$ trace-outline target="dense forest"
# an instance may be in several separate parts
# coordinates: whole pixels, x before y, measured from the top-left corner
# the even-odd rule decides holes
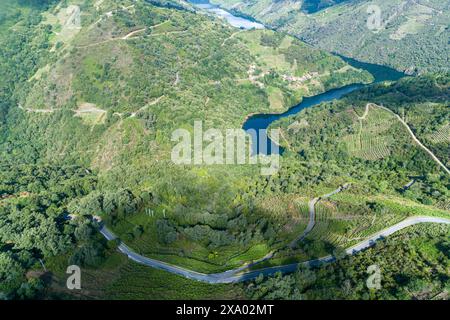
[[[67,205],[74,199],[88,194],[94,190],[97,182],[95,175],[85,168],[23,165],[7,166],[2,165],[0,173],[0,288],[1,299],[26,298],[34,298],[39,297],[45,285],[41,277],[44,271],[33,271],[45,268],[45,260],[68,252],[72,252],[67,263],[82,265],[95,265],[102,257],[102,253],[105,249],[103,241],[96,231],[96,226],[89,220],[71,220]]]
[[[209,15],[199,14],[189,3],[175,1],[113,0],[18,1],[7,0],[0,2],[0,260],[0,298],[80,298],[64,288],[65,269],[71,264],[80,265],[86,272],[87,293],[81,293],[81,298],[141,298],[143,294],[181,297],[256,298],[319,298],[327,295],[307,286],[296,288],[312,271],[303,270],[292,276],[258,280],[253,284],[214,287],[139,266],[116,253],[117,241],[106,242],[98,231],[100,219],[126,244],[140,254],[204,273],[225,271],[274,253],[274,258],[257,266],[299,262],[327,254],[335,254],[356,241],[413,215],[448,216],[449,178],[429,156],[414,144],[405,129],[390,112],[374,106],[365,110],[367,103],[380,104],[402,117],[425,144],[448,165],[448,74],[435,74],[367,87],[337,101],[312,108],[272,125],[281,128],[284,152],[279,173],[261,177],[258,165],[176,165],[171,161],[172,131],[182,128],[192,132],[194,121],[203,121],[204,128],[240,128],[249,114],[283,112],[306,97],[349,84],[373,82],[374,78],[369,72],[352,67],[339,57],[312,47],[285,33],[268,30],[238,30]],[[308,201],[346,183],[352,184],[348,190],[318,204],[318,224],[314,233],[297,247],[288,246],[308,224]],[[331,270],[353,270],[352,277],[363,277],[354,259],[374,260],[371,251],[362,257],[350,258],[318,271],[319,285],[340,288],[344,276],[325,282]],[[431,230],[438,236],[429,240],[438,247],[432,258],[447,263],[442,253],[446,254],[445,228]],[[446,271],[434,264],[432,274],[423,281],[435,281],[432,292],[443,291]],[[362,287],[354,295],[337,293],[337,297],[407,297],[399,291],[368,296]],[[390,266],[390,290],[402,282]],[[397,250],[395,240],[376,249],[383,251]],[[322,8],[313,0],[305,11]],[[428,238],[428,229],[410,238]],[[152,282],[152,292],[142,287],[142,281]],[[278,292],[276,281],[288,291]],[[401,248],[411,253],[413,244]],[[414,252],[404,258],[414,261]]]

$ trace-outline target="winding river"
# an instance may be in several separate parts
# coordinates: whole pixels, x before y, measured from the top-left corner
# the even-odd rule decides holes
[[[294,115],[306,108],[313,107],[325,102],[339,99],[348,94],[358,89],[368,86],[364,84],[352,84],[343,87],[330,90],[321,94],[309,97],[305,97],[302,102],[296,105],[285,112],[280,114],[257,114],[250,117],[246,120],[243,126],[244,131],[245,130],[255,129],[257,133],[257,138],[252,142],[254,147],[254,153],[272,154],[272,151],[274,142],[269,140],[259,139],[261,132],[266,135],[267,129],[272,123],[280,119]],[[395,81],[405,76],[404,74],[388,67],[360,62],[350,58],[342,57],[341,58],[353,67],[366,70],[373,75],[375,83],[386,81]],[[267,141],[267,146],[263,147],[259,145],[259,141]],[[280,147],[275,149],[281,154],[283,153],[284,149]],[[268,152],[260,152],[263,150]]]
[[[137,263],[150,267],[165,271],[190,279],[204,282],[212,284],[241,282],[256,279],[259,275],[271,276],[279,272],[284,274],[295,272],[300,265],[315,267],[335,261],[335,257],[330,255],[315,259],[297,263],[264,268],[256,270],[248,270],[251,265],[245,265],[239,268],[234,269],[219,273],[209,274],[201,273],[168,263],[143,256],[137,253],[123,243],[119,241],[118,250],[129,258]],[[414,225],[421,224],[429,224],[429,223],[450,225],[450,219],[436,217],[414,216],[406,219],[392,226],[382,230],[353,246],[345,250],[346,255],[354,255],[364,250],[373,246],[376,242],[385,238],[399,231]],[[100,230],[101,234],[110,241],[118,238],[109,230],[103,226]],[[264,259],[263,260],[271,259],[271,255]]]
[[[301,103],[294,106],[284,113],[278,114],[258,114],[250,116],[243,125],[243,129],[247,131],[253,129],[257,132],[252,136],[253,154],[270,154],[278,152],[283,154],[283,148],[273,148],[274,144],[270,139],[259,139],[262,134],[266,138],[267,132],[267,128],[274,122],[280,119],[297,114],[303,109],[315,106],[322,103],[338,99],[356,90],[368,86],[363,84],[354,84],[327,91],[318,95],[304,98]],[[217,6],[212,4],[207,0],[189,0],[189,2],[200,8],[227,20],[229,24],[235,27],[243,29],[263,29],[266,27],[260,23],[241,17],[234,16],[233,14]],[[405,76],[405,74],[391,68],[384,66],[361,62],[350,58],[339,56],[347,63],[356,68],[365,70],[372,74],[374,78],[374,83],[386,81],[395,81]],[[262,146],[258,145],[260,141],[267,141],[267,146]]]

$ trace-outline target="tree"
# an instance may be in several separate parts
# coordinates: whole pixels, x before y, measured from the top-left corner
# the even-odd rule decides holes
[[[13,257],[9,254],[4,252],[0,252],[0,292],[3,296],[8,298],[15,293],[15,292],[20,286],[24,278],[24,273],[25,271],[19,263],[13,259]]]

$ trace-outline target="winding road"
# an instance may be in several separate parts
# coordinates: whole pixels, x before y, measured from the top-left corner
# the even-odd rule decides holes
[[[421,148],[430,155],[435,162],[442,168],[443,168],[446,173],[450,175],[450,170],[440,161],[436,155],[418,140],[414,133],[406,122],[397,114],[388,108],[387,108],[383,106],[372,104],[373,105],[384,110],[389,112],[395,116],[403,125],[407,130],[411,136],[414,142]]]
[[[138,263],[185,277],[193,280],[200,281],[212,284],[225,283],[234,283],[246,281],[254,279],[261,275],[268,276],[281,272],[282,274],[295,272],[300,265],[313,267],[332,262],[336,260],[335,256],[329,255],[316,259],[303,262],[248,271],[249,267],[253,266],[260,262],[269,260],[273,257],[273,253],[270,253],[265,257],[254,263],[220,273],[208,274],[201,273],[157,260],[145,257],[138,254],[121,242],[117,249],[128,257],[128,258]],[[354,255],[372,246],[378,241],[387,237],[394,233],[414,225],[424,223],[433,223],[450,225],[450,219],[445,218],[422,216],[413,216],[374,234],[368,238],[345,250],[347,255]],[[345,184],[336,190],[326,195],[312,199],[309,203],[309,222],[303,233],[289,245],[292,249],[297,243],[305,238],[313,229],[315,225],[315,205],[322,199],[328,198],[348,188],[350,184]],[[446,172],[450,174],[448,169],[435,155],[418,140],[406,122],[398,115],[386,107],[373,104],[368,104],[364,113],[359,119],[362,120],[367,116],[370,106],[381,108],[389,112],[394,114],[397,118],[406,128],[416,144],[428,153],[436,163],[440,165]],[[111,240],[117,239],[115,235],[105,227],[103,226],[100,231],[106,239]]]
[[[315,198],[310,201],[308,205],[309,209],[309,222],[306,228],[302,234],[290,243],[289,247],[294,248],[298,242],[302,241],[313,229],[315,225],[315,206],[320,200],[328,198],[347,189],[351,185],[347,183],[334,191],[330,193],[320,197]]]
[[[118,247],[119,251],[124,254],[130,259],[140,264],[172,273],[190,279],[204,282],[212,284],[227,283],[234,283],[246,281],[254,279],[261,275],[268,276],[281,272],[282,274],[295,272],[300,265],[313,267],[332,262],[337,259],[331,255],[312,260],[285,265],[265,268],[249,271],[249,268],[263,261],[266,261],[274,257],[272,252],[261,259],[251,264],[245,265],[239,268],[226,271],[221,273],[207,274],[198,272],[140,255],[121,242]],[[347,255],[354,255],[373,246],[376,242],[410,226],[423,223],[433,223],[450,225],[450,219],[445,218],[422,216],[413,216],[374,234],[368,238],[345,250]],[[336,190],[326,195],[312,199],[309,203],[309,222],[303,233],[289,245],[292,249],[297,243],[305,238],[313,229],[315,225],[315,205],[322,199],[328,198],[348,188],[350,184],[345,184]],[[364,114],[358,119],[363,120],[367,117],[370,106],[381,108],[389,112],[394,114],[397,118],[406,128],[416,144],[428,153],[433,159],[437,163],[450,175],[450,170],[427,148],[418,140],[406,122],[398,115],[386,107],[373,104],[367,104]],[[118,238],[109,230],[104,226],[99,230],[107,240],[114,240]]]
[[[278,272],[285,273],[290,273],[295,272],[300,265],[308,266],[312,267],[335,261],[334,257],[330,255],[320,258],[303,262],[267,268],[252,271],[242,272],[249,267],[247,266],[219,273],[211,274],[204,274],[157,260],[145,257],[136,253],[132,249],[121,243],[118,247],[119,251],[128,256],[128,258],[138,263],[154,268],[162,270],[194,280],[212,284],[227,283],[234,283],[251,280],[256,278],[261,274],[265,276],[273,275]],[[355,245],[345,250],[348,255],[354,255],[374,245],[377,241],[385,238],[396,232],[413,225],[424,223],[450,224],[450,219],[434,217],[418,216],[408,218],[401,222],[395,225],[385,229],[375,234]],[[100,231],[107,240],[113,240],[117,238],[113,233],[103,226]]]

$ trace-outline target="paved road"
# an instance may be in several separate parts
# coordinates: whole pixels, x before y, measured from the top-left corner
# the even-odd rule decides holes
[[[345,184],[334,191],[330,193],[320,197],[312,199],[308,204],[309,208],[309,222],[306,228],[302,234],[290,243],[289,247],[294,248],[298,242],[302,241],[313,229],[315,225],[315,206],[320,200],[328,198],[347,189],[348,188],[350,184]]]
[[[326,263],[332,262],[336,259],[330,255],[317,259],[304,262],[262,269],[246,272],[241,272],[247,268],[246,266],[220,273],[212,274],[204,274],[173,265],[160,261],[142,256],[136,253],[123,243],[118,246],[119,251],[128,256],[128,258],[138,263],[185,277],[190,279],[214,284],[221,283],[233,283],[251,280],[257,278],[261,273],[265,276],[273,275],[278,272],[285,273],[290,273],[295,271],[300,265],[311,266],[317,266]],[[391,227],[385,229],[373,235],[367,239],[347,249],[346,254],[353,255],[374,245],[376,241],[384,238],[400,230],[413,225],[423,223],[450,224],[450,219],[434,217],[419,217],[411,217]],[[100,231],[105,238],[109,240],[113,240],[117,237],[105,227],[102,227]]]

